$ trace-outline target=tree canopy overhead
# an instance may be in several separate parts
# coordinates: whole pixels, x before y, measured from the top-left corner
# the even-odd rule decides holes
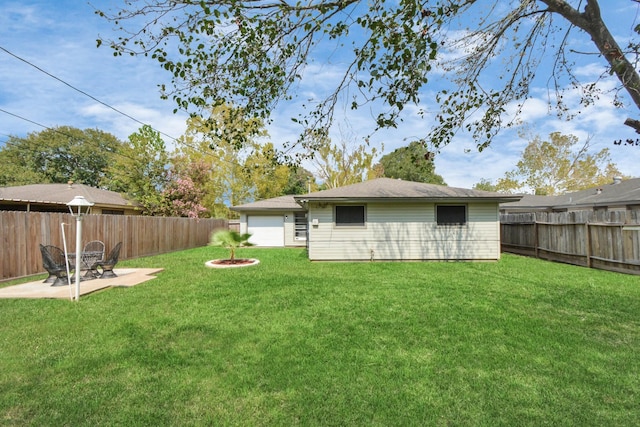
[[[617,77],[616,95],[625,90],[629,98],[617,96],[614,102],[619,105],[626,98],[640,108],[640,78],[633,65],[638,58],[639,42],[630,36],[623,47],[616,41],[603,20],[598,0],[438,0],[370,1],[354,0],[252,1],[230,0],[129,0],[117,11],[97,10],[98,14],[112,21],[121,37],[97,40],[114,49],[114,54],[149,55],[172,75],[172,87],[163,87],[165,96],[176,101],[176,108],[196,112],[224,102],[241,107],[248,115],[267,118],[280,100],[288,100],[294,95],[308,65],[319,52],[333,52],[343,65],[331,91],[309,101],[298,120],[305,129],[330,126],[337,103],[346,101],[351,109],[371,106],[378,127],[397,127],[400,113],[409,104],[417,104],[420,114],[425,114],[421,93],[434,70],[439,77],[443,68],[453,80],[452,90],[441,90],[436,97],[439,104],[434,126],[421,139],[437,148],[448,143],[461,127],[472,132],[479,149],[486,147],[501,128],[514,123],[516,116],[504,114],[508,108],[518,111],[529,95],[534,77],[543,73],[551,89],[559,94],[551,101],[560,115],[572,115],[560,94],[566,88],[581,88],[583,106],[593,102],[599,91],[597,82],[580,80],[573,68],[577,53],[566,46],[576,32],[586,33],[591,40],[591,53],[598,54],[608,69],[601,78]],[[615,0],[616,6],[633,5],[637,0]],[[631,119],[626,123],[639,130],[640,123]],[[551,67],[539,67],[543,60],[550,61]]]

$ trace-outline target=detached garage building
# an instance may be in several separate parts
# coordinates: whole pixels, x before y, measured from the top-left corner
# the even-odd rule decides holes
[[[268,247],[281,247],[306,246],[307,232],[307,218],[305,209],[296,202],[293,195],[288,195],[232,207],[231,209],[240,213],[240,233],[249,233],[253,236],[248,240],[257,246]]]

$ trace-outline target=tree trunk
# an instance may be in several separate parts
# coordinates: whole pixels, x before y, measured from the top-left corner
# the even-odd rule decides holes
[[[640,76],[632,65],[627,59],[605,24],[602,20],[598,0],[587,0],[583,14],[572,7],[564,0],[540,0],[548,6],[549,10],[562,16],[572,24],[589,34],[599,51],[609,63],[611,74],[615,73],[637,107],[640,109]],[[640,134],[640,122],[632,119],[626,119],[625,124],[633,128]]]

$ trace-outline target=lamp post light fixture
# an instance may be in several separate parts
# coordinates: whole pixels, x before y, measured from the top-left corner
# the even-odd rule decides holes
[[[80,277],[82,249],[82,222],[83,216],[89,214],[90,210],[94,203],[90,202],[83,196],[75,196],[74,199],[67,203],[71,214],[76,218],[76,244],[75,267],[75,300],[79,302],[80,290]]]

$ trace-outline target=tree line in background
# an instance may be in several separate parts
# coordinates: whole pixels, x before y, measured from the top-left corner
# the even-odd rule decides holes
[[[381,176],[444,185],[444,180],[436,173],[432,156],[462,129],[472,134],[479,150],[488,147],[501,128],[518,125],[525,101],[531,97],[536,76],[546,73],[551,103],[559,116],[570,119],[605,93],[612,94],[614,106],[623,106],[623,94],[640,109],[640,77],[635,66],[640,56],[640,25],[635,25],[621,46],[602,19],[599,1],[531,0],[505,3],[494,0],[371,2],[357,0],[292,3],[284,1],[268,3],[232,0],[204,1],[125,1],[115,12],[96,9],[96,13],[113,23],[120,37],[96,41],[112,48],[115,55],[150,56],[173,77],[171,87],[161,86],[163,98],[173,98],[177,108],[192,113],[187,130],[171,153],[158,133],[145,125],[124,142],[102,131],[62,127],[31,134],[25,138],[11,137],[0,151],[0,186],[73,181],[121,192],[142,205],[145,214],[160,215],[231,217],[228,206],[281,195],[346,185]],[[610,181],[613,176],[622,176],[610,160],[608,149],[590,154],[589,139],[581,144],[575,136],[552,133],[546,141],[534,134],[515,167],[494,183],[484,178],[473,188],[509,192],[529,191],[548,195],[580,190]],[[374,112],[376,129],[398,127],[405,106],[418,106],[418,116],[429,115],[422,109],[421,94],[433,74],[442,74],[451,81],[436,93],[437,112],[432,119],[434,125],[421,138],[376,160],[378,150],[345,138],[334,144],[328,136],[336,107],[348,94],[353,110],[367,106]],[[339,50],[348,65],[334,87],[314,100],[293,120],[303,128],[298,142],[284,144],[284,151],[267,142],[263,124],[279,102],[291,100],[314,54]],[[597,53],[606,69],[595,81],[576,73],[574,58]],[[589,38],[594,52],[582,52],[568,48],[574,34]],[[289,151],[309,160],[316,169],[319,186],[313,174],[290,160]],[[564,94],[579,89],[579,106],[567,105]],[[629,118],[625,123],[640,132],[640,120]],[[611,78],[618,80],[614,88],[600,84]]]
[[[384,156],[376,163],[377,151],[357,142],[355,138],[334,143],[326,134],[312,133],[308,135],[319,149],[312,162],[317,170],[317,177],[303,167],[280,163],[276,157],[276,150],[271,142],[263,142],[267,136],[261,119],[246,119],[240,111],[225,105],[212,107],[209,118],[193,117],[188,120],[185,134],[176,140],[175,149],[169,150],[160,133],[145,125],[123,141],[108,133],[95,129],[84,130],[63,126],[29,134],[24,138],[12,136],[0,150],[0,187],[42,183],[64,183],[71,181],[118,192],[139,203],[145,215],[230,218],[236,214],[228,207],[287,194],[299,194],[342,186],[381,176],[444,184],[443,178],[435,173],[435,167],[425,148],[418,141]]]
[[[294,122],[301,125],[301,136],[274,156],[287,159],[290,153],[312,160],[325,187],[345,185],[371,177],[384,176],[444,184],[443,178],[435,173],[432,154],[449,144],[460,130],[470,133],[480,151],[489,146],[501,129],[520,125],[526,102],[546,80],[549,107],[560,117],[571,119],[606,93],[617,108],[627,104],[640,108],[640,76],[636,66],[640,57],[640,26],[634,21],[624,34],[613,36],[602,15],[599,0],[529,0],[501,2],[495,0],[375,1],[258,2],[238,0],[196,1],[130,0],[112,9],[97,9],[96,13],[115,25],[114,39],[98,38],[97,45],[111,48],[115,56],[128,55],[153,58],[171,77],[171,85],[161,85],[163,98],[173,98],[177,109],[198,114],[209,106],[232,101],[246,116],[268,119],[278,104],[295,98],[308,66],[332,51],[344,65],[327,91],[303,102]],[[534,134],[514,169],[494,183],[484,178],[474,188],[500,191],[557,194],[595,186],[621,175],[611,162],[606,149],[594,154],[589,152],[589,140],[579,146],[576,136],[552,133],[547,141]],[[399,127],[410,105],[414,107],[414,116],[427,118],[425,132],[417,140],[375,161],[377,151],[364,145],[350,146],[345,140],[333,145],[326,136],[333,124],[335,108],[343,102],[353,110],[369,108],[375,119],[374,130]],[[582,58],[596,57],[603,69],[596,77],[580,72]],[[632,15],[640,9],[640,0],[605,2],[608,8],[628,6]],[[424,94],[435,95],[434,115],[424,108]],[[640,120],[629,118],[624,123],[640,133]],[[425,92],[430,78],[436,78],[439,85]],[[638,145],[628,139],[625,145]]]
[[[473,189],[512,193],[519,192],[523,193],[532,192],[537,195],[556,195],[577,191],[611,183],[615,176],[624,179],[631,178],[622,174],[611,160],[608,148],[604,148],[596,153],[590,152],[591,137],[582,142],[574,135],[564,135],[558,132],[552,132],[546,141],[537,135],[529,136],[529,141],[514,169],[506,172],[504,177],[500,178],[494,183],[485,178],[475,185]]]
[[[206,118],[193,117],[188,120],[186,132],[176,142],[176,147],[170,151],[159,133],[145,125],[123,142],[108,133],[93,129],[82,130],[65,126],[30,134],[25,138],[11,137],[0,151],[0,187],[38,183],[64,183],[71,181],[118,192],[139,203],[145,215],[232,218],[235,214],[229,207],[267,198],[339,187],[379,177],[397,178],[410,181],[446,185],[444,178],[435,172],[434,156],[421,141],[414,141],[380,157],[377,163],[378,150],[341,131],[340,141],[334,144],[324,132],[309,131],[305,137],[314,140],[312,144],[318,148],[311,161],[315,175],[305,168],[279,163],[272,142],[262,142],[267,135],[260,119],[247,119],[235,109],[223,105],[211,108],[211,116]],[[554,195],[588,188],[611,182],[615,176],[626,178],[611,161],[607,147],[594,154],[590,150],[590,138],[581,143],[576,136],[555,132],[546,141],[536,135],[528,135],[529,142],[514,168],[494,183],[484,178],[473,189],[503,192],[531,192],[542,195]]]

